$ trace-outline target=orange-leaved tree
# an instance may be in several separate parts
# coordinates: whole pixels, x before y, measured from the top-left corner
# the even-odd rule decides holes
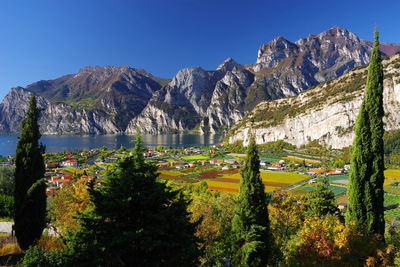
[[[55,197],[51,200],[50,205],[49,213],[52,224],[55,228],[57,233],[63,236],[69,232],[73,232],[77,230],[80,224],[79,220],[77,217],[78,213],[82,213],[87,209],[93,207],[93,205],[90,201],[90,197],[89,193],[87,189],[87,180],[82,179],[72,184],[66,184],[61,188],[57,191]]]

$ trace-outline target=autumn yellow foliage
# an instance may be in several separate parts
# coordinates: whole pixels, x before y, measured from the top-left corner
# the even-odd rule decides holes
[[[294,250],[294,258],[290,259],[289,262],[297,261],[302,266],[311,266],[317,264],[325,266],[392,266],[394,258],[394,248],[390,245],[386,245],[381,237],[377,235],[371,236],[366,234],[353,223],[349,223],[345,225],[335,215],[328,215],[322,218],[318,217],[307,217],[302,228],[299,233],[299,238]]]
[[[78,213],[82,213],[88,208],[92,207],[92,203],[90,202],[90,198],[89,193],[87,189],[87,181],[83,179],[71,184],[67,184],[57,191],[55,196],[52,200],[50,204],[49,214],[51,219],[52,224],[56,229],[57,232],[63,236],[64,235],[69,232],[72,232],[77,230],[80,224],[80,222],[77,218]]]

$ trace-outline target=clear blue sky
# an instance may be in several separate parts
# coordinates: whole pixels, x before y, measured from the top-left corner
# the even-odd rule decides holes
[[[194,66],[200,66],[205,69],[215,69],[226,57],[231,57],[240,63],[247,64],[255,62],[260,44],[268,42],[280,34],[292,41],[307,35],[324,31],[335,25],[351,30],[361,38],[372,40],[375,23],[380,33],[381,41],[400,43],[400,0],[373,1],[341,0],[330,1],[316,0],[303,1],[243,0],[136,0],[0,0],[0,99],[2,99],[11,87],[22,86],[40,80],[53,79],[66,74],[74,73],[84,65],[127,65],[138,68],[143,68],[157,76],[172,78],[180,68]]]

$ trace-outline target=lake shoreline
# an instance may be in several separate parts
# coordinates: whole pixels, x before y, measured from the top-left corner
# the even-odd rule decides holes
[[[88,150],[105,146],[110,149],[118,149],[122,146],[129,148],[134,146],[135,135],[117,134],[85,135],[75,134],[69,134],[65,135],[42,135],[40,140],[46,147],[46,152],[56,152],[75,151]],[[203,135],[193,134],[167,134],[153,135],[143,134],[142,137],[144,145],[151,148],[155,148],[159,145],[175,147],[206,146],[213,145],[221,142],[224,136],[220,134],[207,134]],[[19,134],[0,134],[0,155],[6,156],[11,155],[15,155],[16,144],[18,140]]]

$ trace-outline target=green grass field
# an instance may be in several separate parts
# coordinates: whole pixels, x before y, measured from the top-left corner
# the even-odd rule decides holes
[[[337,175],[333,176],[328,176],[328,179],[330,183],[342,184],[346,184],[347,185],[349,181],[349,177],[346,175]]]
[[[345,193],[347,189],[346,188],[346,187],[331,185],[329,185],[329,189],[331,189],[335,195],[339,195]],[[307,185],[303,186],[299,189],[302,190],[313,191],[314,189],[314,187],[310,185]]]
[[[391,195],[389,194],[385,194],[384,197],[384,206],[386,206],[396,204],[400,204],[400,196]],[[391,221],[392,218],[400,215],[400,208],[397,208],[393,209],[387,210],[383,213],[385,214],[385,219],[389,221]]]
[[[209,158],[209,157],[202,155],[192,155],[188,156],[182,156],[181,159],[184,160],[188,161],[197,160],[208,160]]]
[[[384,191],[388,193],[400,195],[400,187],[386,186],[384,186]]]
[[[178,161],[174,158],[166,158],[165,160],[169,162],[171,162]]]
[[[228,153],[230,154],[226,154],[235,158],[239,157],[240,158],[245,158],[246,156],[246,154],[238,153]]]

